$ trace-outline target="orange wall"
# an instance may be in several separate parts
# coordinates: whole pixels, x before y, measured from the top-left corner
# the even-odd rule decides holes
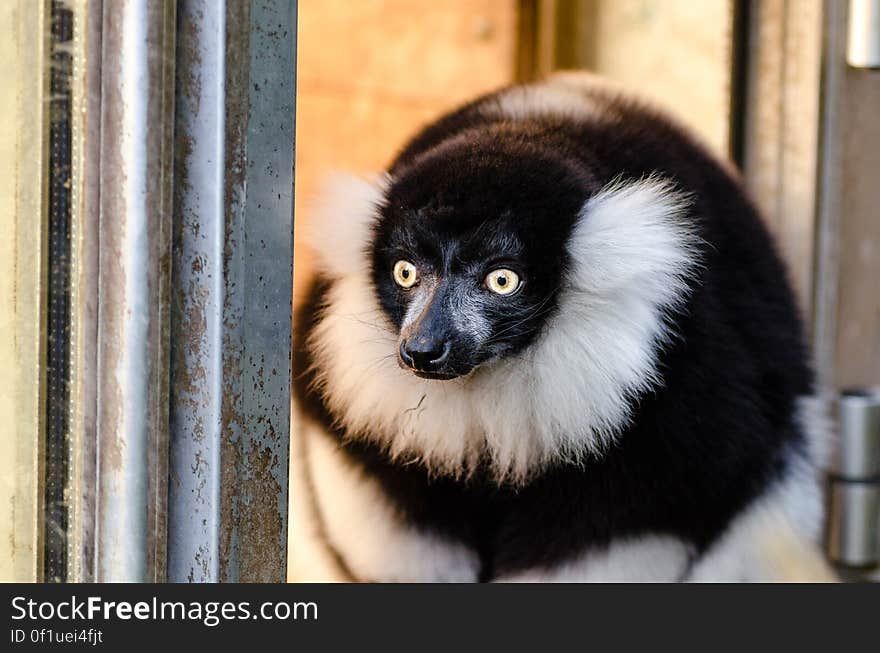
[[[299,234],[310,219],[309,207],[324,177],[334,169],[362,173],[378,172],[386,166],[398,148],[419,128],[448,109],[481,93],[513,81],[515,72],[518,0],[308,0],[299,3],[296,170],[296,223]],[[310,256],[298,238],[295,261],[296,299],[300,298],[310,275]]]

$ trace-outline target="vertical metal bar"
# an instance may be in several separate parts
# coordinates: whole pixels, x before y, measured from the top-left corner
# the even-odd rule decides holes
[[[178,8],[178,30],[183,36],[177,46],[175,198],[172,310],[173,343],[171,397],[171,441],[170,462],[168,576],[170,581],[213,582],[219,581],[219,534],[222,416],[224,261],[225,89],[226,3],[213,0],[186,0]]]
[[[169,581],[284,581],[286,568],[290,361],[296,4],[293,0],[257,0],[225,3],[191,0],[181,3],[177,82],[178,104],[174,255],[171,472],[169,491]]]
[[[233,376],[226,375],[227,442],[239,460],[237,486],[222,485],[233,507],[226,506],[238,523],[226,533],[225,566],[221,565],[221,577],[230,580],[277,582],[286,581],[292,288],[296,59],[296,0],[255,0],[250,7],[247,86],[248,110],[246,132],[245,158],[230,157],[233,176],[240,173],[243,184],[231,206],[233,215],[227,230],[230,269],[238,264],[238,275],[227,277],[227,323],[238,331],[226,352],[227,364],[234,367]]]
[[[95,577],[96,460],[97,356],[97,289],[98,279],[100,171],[101,42],[102,0],[67,0],[74,16],[72,95],[72,146],[70,299],[69,418],[70,466],[68,494],[67,577],[68,582],[91,582]]]
[[[173,32],[174,4],[170,1],[116,0],[103,4],[102,114],[101,118],[98,397],[98,460],[97,581],[138,581],[164,579],[164,489],[167,477],[167,461],[163,461],[167,428],[167,306],[170,263],[171,126],[173,117]]]
[[[745,143],[746,119],[748,108],[748,83],[750,44],[750,0],[732,0],[730,8],[732,15],[731,21],[730,48],[730,77],[728,135],[728,154],[735,165],[742,170],[745,165]]]
[[[842,210],[842,132],[841,117],[843,105],[846,5],[835,0],[825,0],[823,4],[823,38],[820,124],[816,224],[816,244],[814,258],[813,311],[813,347],[818,386],[824,392],[832,392],[839,383],[836,344],[839,291],[840,225]]]

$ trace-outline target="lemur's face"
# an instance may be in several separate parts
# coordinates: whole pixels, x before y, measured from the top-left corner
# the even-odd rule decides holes
[[[511,152],[470,152],[463,146],[459,152],[448,152],[437,161],[429,159],[395,175],[377,224],[372,250],[373,280],[382,307],[398,333],[396,356],[400,365],[422,378],[451,379],[468,374],[478,366],[522,351],[536,338],[556,308],[558,292],[568,265],[566,243],[574,220],[587,195],[584,176],[532,151],[527,158]]]

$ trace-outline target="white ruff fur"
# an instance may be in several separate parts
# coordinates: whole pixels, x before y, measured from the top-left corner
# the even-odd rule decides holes
[[[832,579],[831,573],[823,561],[818,548],[823,511],[819,474],[812,462],[793,452],[788,459],[792,465],[786,476],[768,489],[737,516],[713,545],[704,553],[693,567],[687,580],[691,582],[762,582],[823,581]]]
[[[608,548],[587,551],[576,559],[561,564],[551,569],[535,569],[499,578],[495,582],[537,583],[554,582],[581,583],[603,582],[632,583],[640,582],[651,583],[674,582],[680,580],[687,570],[690,561],[694,555],[693,547],[673,536],[647,535],[642,537],[616,540]]]
[[[337,441],[316,425],[306,424],[302,434],[307,440],[306,451],[315,494],[315,500],[327,539],[342,556],[353,575],[358,580],[394,582],[476,582],[480,564],[476,552],[457,542],[424,532],[403,521],[377,481],[348,459]]]
[[[515,120],[549,116],[578,119],[590,118],[599,119],[611,117],[619,113],[613,102],[617,99],[630,97],[623,86],[593,74],[581,71],[565,71],[556,73],[539,82],[512,87],[486,100],[480,110],[485,116],[498,116]]]
[[[587,455],[600,454],[629,421],[633,400],[662,381],[656,364],[659,347],[669,338],[666,316],[685,299],[697,259],[697,238],[682,218],[689,201],[662,179],[650,178],[628,184],[614,183],[589,200],[582,210],[567,248],[575,267],[563,281],[557,313],[537,340],[521,355],[484,364],[468,376],[454,381],[422,380],[397,366],[397,334],[381,310],[371,280],[367,250],[387,179],[377,186],[355,178],[339,179],[317,220],[313,241],[320,269],[334,281],[322,317],[309,343],[315,357],[318,386],[349,437],[367,438],[381,445],[397,460],[421,462],[433,471],[465,475],[485,456],[497,478],[519,483],[553,461],[580,461]]]
[[[786,476],[775,483],[734,518],[726,530],[708,550],[694,560],[694,548],[672,535],[647,535],[636,538],[615,540],[607,549],[587,550],[579,557],[548,569],[534,569],[498,579],[498,582],[671,582],[681,580],[689,582],[761,582],[826,581],[834,579],[831,571],[823,560],[817,543],[822,522],[822,500],[816,468],[799,454],[792,453],[789,459],[791,467]]]
[[[514,120],[518,120],[549,115],[572,118],[583,118],[596,116],[600,110],[598,100],[590,98],[586,93],[586,87],[582,88],[550,78],[547,82],[523,86],[516,86],[497,95],[486,102],[480,110],[485,116],[500,116]]]

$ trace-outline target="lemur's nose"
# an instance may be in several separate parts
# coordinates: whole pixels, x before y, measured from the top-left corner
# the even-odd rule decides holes
[[[400,354],[402,361],[407,365],[419,371],[430,372],[436,371],[442,367],[448,358],[451,350],[451,344],[449,340],[442,341],[433,339],[426,336],[416,336],[401,343]]]

